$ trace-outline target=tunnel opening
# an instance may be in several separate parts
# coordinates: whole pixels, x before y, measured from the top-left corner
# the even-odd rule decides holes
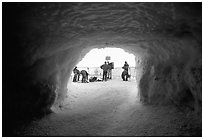
[[[135,101],[139,100],[138,91],[137,86],[138,88],[138,82],[141,75],[140,71],[142,66],[138,64],[139,56],[125,51],[124,49],[116,47],[106,47],[102,48],[94,48],[89,51],[72,69],[76,66],[79,73],[77,78],[75,78],[74,70],[73,69],[67,84],[67,92],[63,100],[59,103],[54,104],[51,109],[56,113],[60,110],[67,109],[72,106],[71,102],[76,101],[81,101],[76,99],[81,94],[88,92],[94,92],[98,94],[97,92],[102,90],[102,95],[109,91],[114,91],[112,92],[118,91],[121,86],[124,87],[120,89],[126,88],[131,94],[132,99],[131,100],[135,99]],[[109,65],[110,70],[109,76],[107,72],[107,81],[103,80],[103,70],[101,67],[105,62]],[[125,70],[123,67],[126,61],[128,65],[128,75],[127,81],[130,83],[125,83],[123,79],[124,79],[123,74]],[[82,103],[88,103],[88,101],[92,101],[94,100],[87,99],[85,102],[85,98],[88,97],[92,98],[96,97],[94,93],[90,93],[90,96],[84,96],[84,99],[81,99]],[[87,82],[83,82],[83,78],[82,71],[86,71],[88,75],[86,81]],[[81,85],[84,83],[85,83],[89,83],[85,85]],[[114,97],[111,94],[110,97]],[[103,100],[105,104],[106,100]]]
[[[88,52],[84,57],[76,66],[81,69],[87,70],[89,76],[98,76],[100,75],[101,77],[98,78],[102,78],[102,73],[103,69],[101,69],[101,65],[103,65],[105,61],[107,64],[111,64],[111,72],[113,69],[113,78],[119,78],[121,75],[123,68],[122,68],[126,60],[128,63],[130,69],[132,69],[128,71],[131,72],[128,74],[132,75],[132,78],[135,78],[136,72],[136,67],[139,67],[135,64],[138,64],[134,61],[136,60],[136,56],[133,54],[126,52],[121,48],[111,47],[106,47],[104,48],[99,48],[101,49],[95,48],[93,49]],[[72,78],[72,80],[74,75],[72,71],[71,78]]]

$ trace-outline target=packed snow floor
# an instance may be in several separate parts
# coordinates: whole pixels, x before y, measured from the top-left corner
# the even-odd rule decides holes
[[[161,106],[145,105],[139,102],[137,83],[133,81],[111,80],[106,82],[78,83],[69,82],[68,87],[68,93],[61,110],[56,111],[40,120],[33,121],[32,123],[22,129],[19,134],[25,136],[201,136],[201,123],[195,126],[195,122],[189,117],[192,117],[174,107],[166,106]]]

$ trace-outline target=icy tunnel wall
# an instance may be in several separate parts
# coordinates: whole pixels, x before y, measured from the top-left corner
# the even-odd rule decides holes
[[[197,43],[191,40],[183,39],[185,40],[179,39],[181,40],[173,41],[165,40],[165,42],[155,42],[151,45],[155,45],[155,49],[149,49],[150,53],[143,63],[144,72],[141,78],[140,83],[140,88],[141,100],[148,103],[155,104],[175,104],[176,106],[187,107],[193,110],[197,110],[201,108],[202,97],[201,96],[202,92],[201,77],[202,67],[201,56],[199,50],[194,48],[199,47]],[[169,47],[174,49],[166,49],[163,47]]]
[[[201,3],[3,3],[3,111],[4,117],[8,118],[11,113],[24,119],[25,115],[35,115],[41,113],[47,113],[54,102],[60,103],[67,91],[67,81],[75,64],[80,61],[87,52],[93,48],[110,47],[117,47],[122,48],[134,54],[138,55],[138,63],[141,67],[141,77],[139,82],[141,101],[149,103],[162,104],[174,104],[178,106],[184,105],[193,109],[199,109],[201,106],[201,69],[202,62],[201,55],[202,44],[201,35],[202,34]]]

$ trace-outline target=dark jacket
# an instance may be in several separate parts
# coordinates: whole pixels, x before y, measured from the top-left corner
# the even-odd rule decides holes
[[[81,73],[83,77],[84,77],[88,76],[88,72],[84,70],[82,70]]]
[[[129,66],[126,62],[122,68],[127,71],[128,71]]]
[[[107,64],[103,64],[101,67],[102,70],[103,68],[103,71],[108,71],[109,67],[109,65]]]
[[[74,74],[80,74],[80,71],[76,68],[74,68],[73,71]]]

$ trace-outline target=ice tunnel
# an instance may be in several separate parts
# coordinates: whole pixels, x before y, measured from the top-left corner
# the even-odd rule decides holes
[[[139,86],[140,100],[145,103],[162,105],[169,104],[188,107],[196,112],[201,111],[202,99],[202,51],[202,3],[125,3],[80,3],[7,3],[3,2],[2,6],[3,38],[3,89],[2,93],[3,107],[3,126],[15,125],[15,120],[10,119],[24,119],[39,115],[43,115],[50,112],[50,107],[55,103],[60,103],[67,91],[67,82],[74,66],[93,48],[118,47],[137,56],[136,62],[141,66],[141,76],[139,82]]]

